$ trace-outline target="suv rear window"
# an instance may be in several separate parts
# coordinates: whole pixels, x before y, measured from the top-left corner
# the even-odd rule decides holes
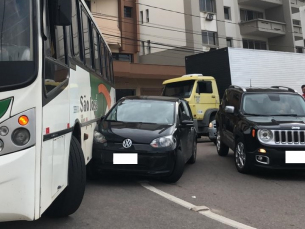
[[[243,103],[242,108],[245,114],[262,115],[272,115],[270,116],[279,115],[277,116],[284,115],[288,115],[305,116],[305,102],[302,97],[298,95],[286,94],[278,94],[272,93],[256,94],[246,94],[243,98]]]

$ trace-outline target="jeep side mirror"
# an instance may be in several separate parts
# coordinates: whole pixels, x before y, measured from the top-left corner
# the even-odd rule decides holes
[[[226,106],[225,108],[225,112],[231,114],[235,113],[234,112],[234,106]]]
[[[194,126],[194,121],[192,120],[184,120],[181,122],[181,126]]]

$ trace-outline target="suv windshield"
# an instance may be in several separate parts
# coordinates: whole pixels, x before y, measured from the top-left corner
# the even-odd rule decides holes
[[[246,94],[243,98],[243,105],[242,107],[245,114],[258,115],[268,115],[272,116],[274,115],[279,116],[283,115],[294,116],[305,116],[305,102],[302,97],[298,95],[288,94],[278,94],[272,93],[256,94]]]
[[[186,81],[178,82],[166,84],[163,92],[163,96],[169,96],[183,98],[189,98],[191,95],[194,85],[195,81],[193,80],[190,80]]]
[[[106,120],[109,121],[130,122],[141,123],[166,124],[174,124],[175,103],[173,102],[162,101],[144,100],[123,100],[117,104],[108,116]]]
[[[28,81],[33,74],[33,38],[32,13],[32,0],[4,0],[0,2],[0,71],[3,73],[1,79],[0,89],[3,87],[19,85]]]

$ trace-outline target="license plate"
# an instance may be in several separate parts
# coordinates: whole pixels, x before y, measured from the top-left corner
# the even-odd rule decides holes
[[[130,164],[130,165],[134,164],[138,164],[138,154],[136,153],[114,153],[113,156],[113,164],[117,164],[126,165]]]
[[[305,163],[305,151],[286,151],[285,154],[285,162],[288,164],[301,164]]]

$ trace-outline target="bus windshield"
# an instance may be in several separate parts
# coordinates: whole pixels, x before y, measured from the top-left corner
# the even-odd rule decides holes
[[[33,75],[34,70],[33,51],[33,37],[32,14],[32,0],[2,0],[0,3],[0,71],[3,73],[1,77],[0,89],[4,87],[20,85],[30,80]]]

